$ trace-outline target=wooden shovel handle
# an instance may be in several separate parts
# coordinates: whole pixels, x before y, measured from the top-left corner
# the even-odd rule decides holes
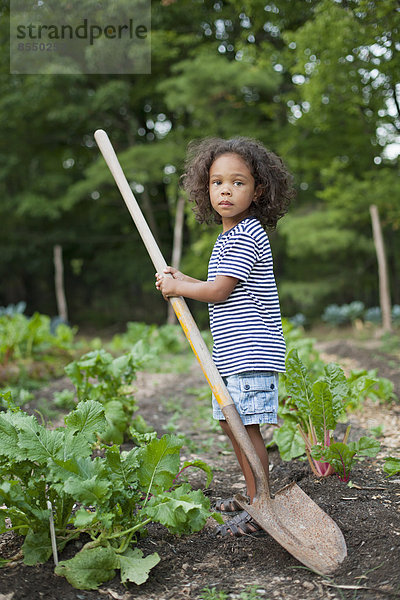
[[[228,391],[191,314],[184,299],[180,297],[171,297],[169,300],[207,380],[239,445],[245,454],[251,466],[256,481],[257,491],[257,497],[261,493],[269,493],[268,483],[261,462],[258,457]],[[135,198],[126,178],[107,134],[104,130],[97,130],[94,134],[96,142],[112,174],[140,234],[156,270],[161,273],[166,266],[166,262],[158,246]]]

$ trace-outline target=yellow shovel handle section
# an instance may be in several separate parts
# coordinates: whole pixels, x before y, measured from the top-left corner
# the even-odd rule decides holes
[[[219,404],[224,407],[234,403],[218,370],[213,362],[208,349],[187,306],[185,300],[181,297],[170,297],[170,302],[195,355],[199,362],[203,372],[215,397]]]

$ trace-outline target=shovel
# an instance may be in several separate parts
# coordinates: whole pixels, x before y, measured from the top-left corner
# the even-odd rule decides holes
[[[251,467],[256,485],[256,493],[253,503],[249,505],[244,496],[237,494],[235,499],[243,510],[247,511],[258,525],[274,538],[277,542],[302,563],[319,574],[330,574],[341,564],[347,554],[346,544],[342,532],[334,521],[294,482],[281,489],[271,498],[268,480],[263,468],[232,399],[211,357],[207,347],[185,302],[182,297],[171,297],[169,300],[208,382],[220,406],[228,424]],[[140,234],[156,270],[161,273],[167,265],[146,222],[123,172],[107,134],[102,130],[97,130],[94,135],[95,139],[119,189]]]

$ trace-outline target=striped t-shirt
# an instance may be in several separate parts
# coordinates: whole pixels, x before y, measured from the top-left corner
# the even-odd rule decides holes
[[[208,281],[213,281],[217,275],[231,276],[240,279],[230,296],[223,302],[209,304],[210,324],[213,340],[213,359],[221,375],[226,376],[241,372],[265,370],[281,372],[285,372],[285,344],[282,329],[279,300],[273,270],[273,261],[268,237],[257,218],[248,217],[228,231],[218,236],[213,249],[208,268]]]

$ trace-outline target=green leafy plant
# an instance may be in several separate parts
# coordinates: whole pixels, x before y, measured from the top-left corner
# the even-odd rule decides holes
[[[36,313],[30,318],[19,312],[12,312],[0,314],[0,385],[21,385],[26,388],[33,387],[34,382],[46,379],[50,376],[61,375],[65,364],[73,357],[75,328],[71,328],[60,322],[54,329],[50,317]]]
[[[222,590],[218,590],[215,586],[211,588],[207,587],[202,590],[199,600],[228,600],[229,597],[231,597],[229,593]],[[240,593],[240,596],[234,596],[241,600],[260,600],[265,598],[264,593],[265,595],[265,590],[260,590],[263,595],[260,595],[258,586],[254,585]]]
[[[147,371],[157,371],[164,368],[163,363],[168,362],[166,370],[170,371],[172,369],[176,372],[186,372],[189,366],[193,361],[193,356],[188,350],[188,345],[181,328],[179,325],[166,324],[161,326],[153,325],[149,325],[139,322],[129,322],[125,333],[115,335],[110,344],[111,351],[116,352],[125,351],[129,349],[140,340],[143,345],[144,353],[146,356],[143,365]],[[173,355],[173,361],[171,361],[171,355]]]
[[[383,468],[384,472],[388,474],[388,477],[395,475],[400,474],[400,458],[391,457],[387,457],[386,459],[385,457],[385,463]]]
[[[126,332],[122,334],[116,334],[111,341],[111,348],[117,351],[126,350],[141,340],[147,352],[153,352],[159,355],[172,353],[177,354],[187,347],[181,327],[177,325],[168,324],[160,326],[154,325],[150,325],[140,322],[128,322]]]
[[[364,455],[372,456],[376,454],[380,446],[376,440],[365,437],[358,441],[347,444],[350,429],[348,426],[342,442],[336,442],[333,435],[338,423],[345,414],[348,403],[352,401],[354,395],[364,394],[376,382],[367,377],[355,379],[349,383],[339,365],[332,363],[324,366],[323,375],[314,379],[299,357],[297,350],[292,348],[287,355],[286,364],[285,387],[288,395],[284,404],[280,411],[280,416],[284,419],[284,423],[274,435],[273,439],[278,445],[282,457],[285,461],[300,456],[305,452],[312,471],[318,476],[326,476],[334,473],[347,482],[353,459]]]
[[[4,364],[13,359],[31,358],[36,355],[42,354],[52,348],[64,350],[70,349],[76,330],[72,329],[66,325],[61,323],[57,327],[54,333],[51,330],[51,319],[46,315],[36,313],[30,318],[18,312],[13,314],[6,314],[0,315],[0,362]]]
[[[103,349],[91,351],[65,367],[65,371],[76,388],[78,401],[94,400],[102,403],[108,425],[102,435],[104,441],[122,443],[124,436],[129,430],[130,425],[135,421],[132,417],[137,408],[132,382],[136,379],[136,371],[142,365],[144,358],[143,344],[139,341],[128,353],[115,358]],[[137,418],[138,431],[143,433],[144,422],[142,418]]]
[[[223,591],[224,590],[218,590],[215,586],[211,588],[209,587],[203,588],[201,591],[201,595],[198,600],[227,600],[228,598],[228,593]]]
[[[152,522],[162,523],[174,534],[199,531],[211,515],[210,502],[200,490],[193,491],[189,484],[181,481],[180,473],[191,465],[207,472],[207,486],[212,478],[210,468],[202,462],[180,464],[181,439],[167,435],[159,439],[153,434],[143,434],[141,445],[127,451],[121,451],[120,447],[99,445],[98,438],[103,436],[108,426],[103,405],[93,400],[81,402],[65,419],[65,427],[49,430],[14,405],[9,394],[5,399],[9,405],[8,411],[0,415],[0,531],[6,532],[6,519],[11,520],[12,528],[24,536],[22,551],[25,564],[32,565],[47,561],[53,552],[49,530],[49,516],[52,511],[58,552],[70,541],[85,533],[90,539],[72,559],[60,561],[54,572],[66,577],[70,584],[79,589],[95,589],[102,583],[112,578],[119,569],[122,582],[132,581],[139,585],[146,580],[150,571],[160,560],[157,553],[144,557],[142,551],[135,546],[139,534]],[[97,456],[93,456],[93,444],[97,446]]]
[[[318,461],[324,461],[328,463],[333,470],[343,482],[348,482],[350,478],[350,473],[354,459],[367,456],[372,457],[376,455],[381,445],[374,439],[367,437],[361,437],[358,441],[346,443],[332,441],[329,446],[318,445],[314,446],[311,451],[312,458]]]

